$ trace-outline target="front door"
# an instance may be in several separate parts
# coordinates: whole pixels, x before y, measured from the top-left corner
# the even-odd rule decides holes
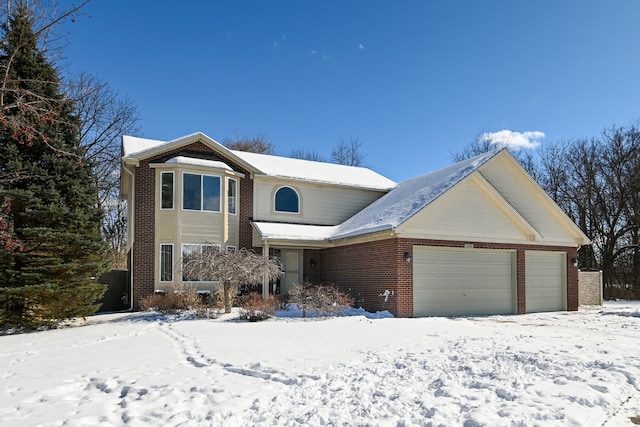
[[[281,258],[283,265],[283,275],[281,278],[281,287],[280,291],[281,295],[287,295],[294,284],[301,284],[302,270],[302,250],[291,250],[283,249],[281,252]]]

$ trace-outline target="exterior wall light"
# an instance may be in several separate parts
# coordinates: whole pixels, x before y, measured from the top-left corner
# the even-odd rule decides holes
[[[578,267],[578,259],[576,258],[572,258],[571,260],[573,264],[574,267]]]
[[[412,258],[411,255],[412,254],[408,251],[405,251],[404,254],[405,261],[408,263],[410,263]]]
[[[311,259],[310,262],[310,266],[311,268],[315,268],[316,267],[316,263],[315,259]]]

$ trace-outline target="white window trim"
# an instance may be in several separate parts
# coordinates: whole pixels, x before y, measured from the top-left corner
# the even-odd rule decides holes
[[[301,213],[301,198],[300,194],[294,187],[285,185],[282,185],[277,188],[273,194],[273,210],[275,213],[289,215],[300,215]],[[276,196],[279,191],[284,188],[288,188],[294,191],[298,199],[298,207],[297,212],[283,211],[277,210],[276,207]]]
[[[175,208],[176,194],[176,186],[175,173],[172,171],[161,171],[160,174],[159,196],[159,200],[160,210],[167,210],[167,211],[176,209]],[[162,205],[162,196],[163,198],[162,189],[162,178],[164,174],[171,174],[172,176],[172,183],[173,187],[172,196],[172,207],[170,208],[164,208]]]
[[[223,195],[222,188],[222,175],[199,173],[201,172],[194,172],[182,171],[181,200],[182,198],[181,208],[183,211],[194,212],[199,212],[222,213],[222,199]],[[184,196],[185,174],[196,175],[200,176],[200,209],[185,209],[184,204]],[[202,178],[206,176],[218,178],[219,184],[219,191],[220,197],[218,210],[208,210],[203,208],[204,202],[204,178]]]
[[[219,281],[212,281],[184,280],[182,270],[184,254],[184,246],[196,246],[200,247],[200,252],[202,252],[202,247],[205,246],[215,247],[219,250],[221,249],[221,245],[216,244],[202,243],[181,243],[180,264],[180,278],[182,283],[219,283]]]
[[[174,281],[175,270],[174,265],[175,249],[173,243],[161,243],[160,245],[159,260],[160,258],[159,267],[159,282],[164,283],[170,283]],[[170,262],[171,272],[171,279],[167,281],[168,280],[162,280],[163,273],[162,269],[163,265],[162,260],[163,260],[162,253],[162,246],[171,246],[171,258]]]
[[[238,180],[234,178],[228,178],[227,187],[227,206],[228,214],[231,215],[237,215],[238,211],[238,202],[239,184]],[[230,212],[229,209],[229,204],[228,202],[230,197],[229,193],[230,183],[232,180],[235,184],[235,191],[236,193],[234,197],[234,212]]]

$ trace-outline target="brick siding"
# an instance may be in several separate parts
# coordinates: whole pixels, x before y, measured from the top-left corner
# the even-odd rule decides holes
[[[517,313],[522,314],[526,313],[525,250],[532,250],[565,252],[567,261],[567,308],[571,311],[578,310],[578,270],[571,261],[577,254],[577,248],[473,242],[462,242],[439,240],[393,238],[384,240],[321,250],[318,254],[322,268],[321,274],[314,273],[314,277],[321,276],[321,281],[333,283],[342,290],[350,293],[359,305],[370,311],[388,310],[398,317],[413,317],[413,261],[406,263],[404,253],[409,252],[413,259],[413,245],[450,247],[464,247],[465,243],[472,243],[475,248],[516,250],[516,275]],[[385,303],[383,293],[388,289],[393,292]]]
[[[141,161],[139,166],[135,170],[135,197],[133,258],[130,263],[133,268],[132,276],[133,308],[138,310],[141,299],[152,294],[155,289],[155,227],[155,200],[157,192],[155,176],[155,169],[149,167],[149,163],[159,163],[180,155],[207,154],[208,159],[223,161],[235,171],[245,173],[245,178],[240,179],[240,210],[239,241],[240,247],[250,248],[252,243],[252,228],[249,222],[253,215],[253,181],[248,172],[230,160],[222,157],[201,141],[181,148],[164,153],[157,157]]]

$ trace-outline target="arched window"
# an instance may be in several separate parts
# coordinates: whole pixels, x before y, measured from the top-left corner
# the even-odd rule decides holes
[[[298,193],[291,187],[281,187],[276,191],[275,196],[275,212],[299,213],[300,210]]]

